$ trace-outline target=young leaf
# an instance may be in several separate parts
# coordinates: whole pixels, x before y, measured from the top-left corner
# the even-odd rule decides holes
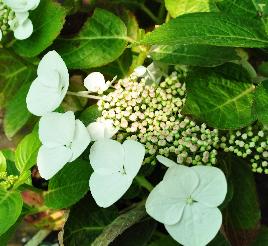
[[[226,47],[219,47],[207,45],[171,45],[169,46],[158,46],[154,48],[151,55],[154,60],[170,64],[182,64],[186,65],[207,67],[220,65],[224,63],[229,61],[238,60],[239,58],[235,51],[235,49]]]
[[[197,12],[209,12],[215,10],[216,10],[216,6],[213,4],[212,4],[210,0],[165,0],[165,5],[170,15],[174,18],[180,15]]]
[[[15,152],[15,161],[17,169],[22,173],[23,172],[29,170],[32,166],[36,164],[36,161],[38,150],[41,145],[41,143],[38,136],[38,133],[35,129],[33,132],[24,137],[20,143],[19,143]]]
[[[185,114],[189,114],[203,121],[207,122],[208,125],[221,129],[230,129],[239,128],[248,125],[256,119],[252,112],[252,108],[254,96],[253,92],[255,88],[252,84],[239,82],[232,80],[228,80],[216,74],[204,74],[196,77],[190,77],[187,86],[188,93],[186,102],[183,111]]]
[[[23,60],[17,57],[11,52],[5,49],[1,49],[0,58],[0,108],[4,106],[8,103],[10,98],[14,96],[19,89],[23,84],[31,82],[34,77],[35,73],[35,68],[29,63],[25,60]]]
[[[69,216],[67,221],[64,227],[64,245],[67,246],[86,245],[90,245],[98,235],[102,232],[106,225],[110,223],[116,218],[117,212],[115,208],[111,207],[107,209],[103,209],[98,207],[90,196],[86,196],[78,203],[71,208]]]
[[[22,56],[29,57],[33,57],[39,54],[44,50],[51,45],[58,35],[59,35],[65,21],[66,11],[60,4],[54,1],[50,0],[42,0],[39,5],[37,9],[31,12],[30,19],[32,20],[34,28],[32,35],[28,39],[19,41],[18,39],[14,44],[13,48],[16,52]]]
[[[91,105],[82,112],[79,118],[86,126],[91,123],[95,122],[97,118],[101,116],[101,112],[98,110],[98,106],[96,105]]]
[[[22,199],[19,192],[15,191],[8,191],[1,189],[0,190],[0,219],[1,217],[0,224],[0,236],[4,233],[15,223],[19,216],[20,215],[23,203]]]
[[[141,43],[142,44],[177,45],[182,44],[197,44],[223,46],[240,47],[268,47],[268,39],[263,26],[259,22],[248,18],[231,16],[219,13],[194,13],[180,16],[161,26],[145,36]]]
[[[74,204],[82,198],[86,194],[89,189],[89,180],[91,172],[92,172],[89,163],[79,159],[67,165],[57,174],[50,180],[48,190],[45,194],[45,202],[46,206],[50,207],[55,209],[66,208]]]
[[[6,159],[3,153],[2,152],[1,150],[0,153],[0,172],[5,172],[6,171],[7,163]]]
[[[121,19],[108,11],[100,9],[96,9],[92,17],[86,22],[78,35],[73,38],[67,39],[61,39],[55,44],[57,49],[69,68],[89,68],[103,66],[117,59],[123,52],[126,46],[127,34],[127,30],[125,25]]]
[[[257,116],[260,121],[264,124],[268,124],[268,80],[264,81],[257,87],[255,94],[255,96],[256,104],[255,102]]]
[[[31,114],[28,110],[26,105],[26,101],[25,99],[29,89],[30,85],[30,83],[25,83],[17,92],[11,100],[9,100],[6,106],[6,112],[5,110],[4,120],[3,124],[5,133],[8,138],[10,138],[14,136],[27,122],[31,116]]]

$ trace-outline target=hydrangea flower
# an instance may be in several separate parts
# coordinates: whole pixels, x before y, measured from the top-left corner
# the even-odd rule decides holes
[[[87,128],[91,137],[92,141],[94,141],[106,138],[109,139],[111,138],[117,133],[118,129],[116,129],[113,125],[113,121],[109,120],[101,120],[103,121],[99,121],[91,123],[87,126]]]
[[[68,70],[64,62],[60,56],[56,51],[49,51],[42,59],[38,67],[37,73],[38,77],[34,80],[31,86],[26,99],[27,105],[28,110],[35,115],[39,116],[43,116],[47,113],[54,111],[61,103],[67,92],[69,85],[69,77]]]
[[[227,191],[227,184],[226,179],[222,171],[218,168],[206,166],[201,166],[187,167],[176,163],[164,157],[157,156],[158,160],[165,165],[169,167],[163,179],[153,190],[150,194],[146,202],[146,210],[148,214],[156,220],[164,224],[166,229],[171,236],[182,245],[189,246],[203,246],[210,242],[216,235],[222,223],[222,215],[220,211],[217,207],[224,201]]]
[[[41,0],[23,0],[19,1],[15,0],[1,0],[0,3],[0,8],[2,13],[0,13],[1,17],[0,18],[0,41],[2,37],[2,36],[8,32],[11,29],[14,33],[15,38],[21,40],[26,39],[32,34],[33,30],[33,25],[31,21],[28,17],[29,17],[29,12],[27,11],[33,10],[39,5],[40,1]]]
[[[90,93],[91,92],[95,92],[102,93],[108,89],[111,83],[112,82],[108,81],[106,83],[104,76],[99,72],[92,72],[86,77],[84,81],[84,85]]]
[[[145,153],[145,149],[143,145],[136,141],[131,140],[127,140],[122,144],[116,141],[108,139],[104,139],[95,142],[91,148],[89,157],[91,165],[94,171],[90,178],[89,184],[91,193],[97,204],[101,207],[109,207],[122,197],[131,185],[134,178],[137,174],[142,164]]]
[[[91,141],[87,129],[84,125],[80,120],[76,120],[73,112],[69,111],[65,113],[52,112],[46,115],[41,118],[39,124],[39,137],[43,145],[40,147],[37,158],[37,165],[42,178],[49,179],[55,175],[67,162],[71,162],[80,156],[87,147]]]

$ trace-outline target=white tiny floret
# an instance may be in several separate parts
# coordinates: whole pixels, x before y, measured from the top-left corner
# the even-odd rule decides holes
[[[62,169],[65,164],[73,161],[80,156],[87,147],[91,140],[86,127],[84,125],[80,120],[76,120],[73,112],[69,111],[65,113],[59,113],[55,112],[49,113],[42,117],[41,118],[39,124],[39,137],[42,143],[42,145],[39,150],[37,158],[37,164],[41,177],[48,180],[54,176],[58,171]]]
[[[110,84],[110,81],[107,81],[106,83],[104,76],[99,72],[94,72],[92,73],[91,73],[86,77],[84,81],[84,85],[87,89],[90,92],[97,93],[101,93],[105,91],[109,88]]]
[[[89,184],[91,193],[94,199],[99,206],[105,208],[110,206],[120,199],[129,188],[131,185],[134,178],[141,167],[145,153],[145,147],[140,143],[133,140],[127,140],[122,144],[116,141],[108,139],[104,139],[95,142],[91,148],[89,157],[91,165],[94,171],[90,178]]]
[[[101,120],[101,121],[90,123],[87,127],[88,130],[91,137],[92,141],[100,140],[105,138],[108,139],[112,138],[118,131],[118,129],[114,127],[113,122],[112,120]]]
[[[209,166],[201,166],[187,167],[168,160],[167,158],[158,156],[157,159],[165,165],[169,167],[163,179],[153,190],[150,194],[146,202],[146,210],[148,214],[156,220],[164,224],[166,229],[171,236],[182,245],[189,246],[205,246],[214,238],[219,230],[222,223],[222,215],[220,211],[217,207],[224,201],[227,191],[227,184],[226,179],[222,171],[217,168]]]
[[[69,85],[69,77],[68,70],[64,62],[60,56],[56,51],[50,51],[43,57],[39,64],[37,72],[38,77],[34,80],[31,86],[26,99],[27,105],[28,110],[35,115],[42,116],[48,113],[53,111],[59,107],[65,96],[67,92]]]

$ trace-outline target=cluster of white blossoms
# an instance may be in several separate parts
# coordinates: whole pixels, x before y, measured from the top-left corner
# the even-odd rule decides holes
[[[15,38],[20,40],[27,39],[32,34],[33,30],[33,25],[31,21],[28,17],[29,17],[29,11],[36,9],[39,4],[41,0],[0,0],[0,39],[10,31],[13,31]]]
[[[252,166],[252,170],[255,172],[268,174],[268,144],[267,131],[264,130],[257,126],[249,126],[249,127],[236,131],[231,132],[225,136],[221,136],[221,142],[220,147],[226,152],[230,152],[235,154],[240,157],[250,159],[251,164]]]
[[[127,139],[137,140],[145,145],[146,149],[146,157],[144,162],[155,164],[156,160],[155,156],[159,154],[168,157],[176,158],[179,164],[208,165],[214,165],[216,162],[217,148],[219,140],[217,129],[211,130],[204,124],[198,125],[195,122],[181,114],[181,110],[185,100],[185,84],[179,82],[177,73],[174,72],[158,85],[154,83],[150,85],[146,85],[146,79],[139,80],[137,76],[133,75],[128,78],[120,80],[114,85],[115,90],[102,98],[98,103],[99,109],[103,115],[98,119],[99,121],[108,120],[112,122],[115,127],[119,129],[115,137],[116,140],[121,142]]]

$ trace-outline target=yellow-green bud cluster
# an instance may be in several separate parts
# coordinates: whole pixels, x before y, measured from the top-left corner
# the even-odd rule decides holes
[[[10,189],[18,179],[18,176],[10,175],[9,175],[5,172],[0,172],[0,188],[5,189]]]
[[[216,164],[217,146],[219,141],[217,129],[211,130],[207,128],[205,124],[199,126],[195,122],[184,116],[180,113],[185,100],[185,84],[179,82],[177,73],[174,72],[159,84],[146,85],[144,78],[140,80],[134,75],[118,81],[114,90],[97,103],[102,113],[101,119],[109,119],[113,121],[115,127],[120,129],[115,138],[118,141],[122,142],[126,139],[131,139],[139,141],[145,145],[147,154],[144,163],[156,163],[155,155],[163,155],[178,161],[178,163],[198,165],[200,164],[211,165]]]
[[[0,0],[0,30],[2,33],[2,35],[6,35],[10,30],[10,26],[9,23],[10,23],[16,18],[15,16],[15,12],[6,5],[3,0]]]
[[[230,152],[234,153],[238,156],[244,158],[249,158],[252,166],[252,170],[255,172],[268,174],[268,143],[267,132],[261,129],[257,126],[250,126],[235,132],[231,132],[226,136],[221,137],[221,142],[220,147],[226,152]]]

